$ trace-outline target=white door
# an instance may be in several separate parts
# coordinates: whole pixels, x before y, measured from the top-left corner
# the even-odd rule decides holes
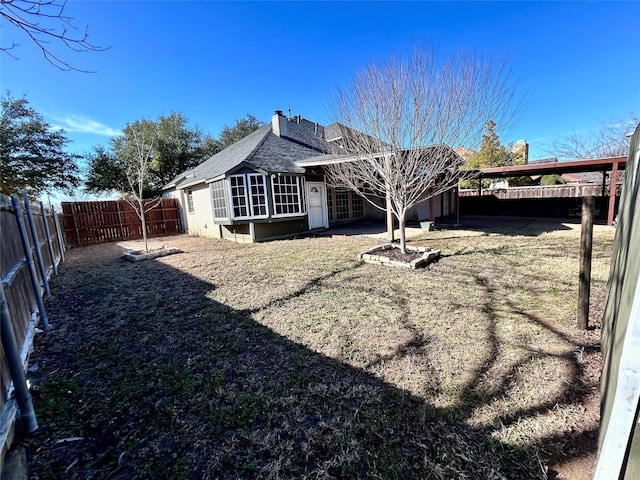
[[[308,213],[309,229],[328,227],[327,220],[327,214],[326,191],[325,184],[321,182],[306,182],[307,191]]]

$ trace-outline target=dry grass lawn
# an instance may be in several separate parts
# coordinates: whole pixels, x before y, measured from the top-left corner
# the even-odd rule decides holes
[[[121,259],[124,248],[140,248],[138,243],[102,245],[69,251],[60,275],[52,280],[53,296],[46,301],[53,330],[38,336],[32,362],[39,364],[31,383],[41,430],[26,440],[31,478],[116,479],[143,478],[281,478],[464,479],[589,478],[597,442],[600,362],[599,331],[614,230],[597,226],[594,239],[591,331],[576,330],[579,230],[535,231],[437,231],[413,243],[442,249],[443,257],[425,270],[410,271],[359,263],[356,255],[376,242],[363,238],[311,238],[247,245],[184,236],[159,239],[153,243],[180,247],[184,253],[136,264]]]

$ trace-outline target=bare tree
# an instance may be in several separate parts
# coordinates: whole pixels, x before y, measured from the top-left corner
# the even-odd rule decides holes
[[[138,125],[130,125],[125,129],[125,133],[130,136],[131,140],[132,156],[126,170],[126,174],[130,187],[130,191],[124,198],[134,209],[141,222],[142,231],[145,253],[149,253],[147,238],[146,218],[145,217],[146,213],[161,204],[162,198],[158,197],[153,199],[144,199],[143,195],[148,178],[153,155],[155,136],[150,134],[143,129],[144,126],[149,126],[150,122],[140,122],[139,120]]]
[[[46,60],[57,68],[64,70],[87,71],[75,67],[60,57],[52,48],[51,41],[62,44],[69,49],[76,52],[89,51],[102,51],[108,49],[91,44],[88,39],[88,32],[86,28],[80,34],[75,34],[76,28],[71,17],[64,15],[66,1],[62,0],[0,0],[0,17],[27,35],[27,37],[39,47]],[[14,42],[8,47],[0,46],[0,50],[13,58],[17,58],[13,53],[14,48],[20,45]]]
[[[335,144],[336,162],[327,168],[329,182],[352,189],[378,208],[391,210],[399,222],[401,251],[406,252],[405,222],[408,210],[417,203],[438,195],[455,186],[463,172],[458,172],[463,160],[449,148],[461,145],[477,150],[485,123],[491,118],[502,127],[513,118],[517,106],[514,102],[515,83],[506,59],[498,61],[465,52],[456,52],[442,58],[434,50],[415,47],[411,54],[404,56],[391,56],[382,62],[372,62],[355,73],[348,89],[338,91],[331,106],[333,119],[345,126],[341,140]],[[376,198],[386,199],[386,207],[382,206]]]
[[[627,119],[614,118],[599,126],[584,132],[575,132],[554,138],[547,151],[550,155],[567,160],[574,160],[625,156],[629,154],[630,142],[629,134],[633,133],[640,122],[640,116],[632,113]]]

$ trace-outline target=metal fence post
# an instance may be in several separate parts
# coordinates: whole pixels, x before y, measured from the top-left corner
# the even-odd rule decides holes
[[[0,281],[0,327],[2,343],[6,356],[7,361],[11,374],[16,394],[15,396],[24,422],[28,432],[34,432],[38,427],[31,396],[27,387],[26,378],[22,365],[13,330],[11,325],[7,299],[4,293],[4,288]]]
[[[58,276],[58,272],[52,244],[51,238],[49,230],[47,218],[44,205],[42,201],[40,201],[41,214],[43,219],[44,229],[51,261],[54,274]]]
[[[63,230],[61,226],[60,227],[60,222],[57,213],[51,204],[50,207],[53,217],[56,230],[57,242],[58,240],[61,261],[64,262],[65,260],[64,251],[65,253],[65,247],[63,235]]]
[[[42,296],[40,290],[40,286],[38,282],[37,273],[34,265],[31,248],[30,247],[21,207],[20,202],[16,194],[12,194],[11,198],[22,243],[26,262],[33,289],[36,299],[40,316],[42,321],[43,328],[48,329],[50,328]]]
[[[42,282],[46,296],[50,296],[51,295],[49,287],[45,268],[40,247],[40,243],[35,226],[26,190],[23,190],[23,197],[31,234],[33,241],[33,247],[35,251],[39,269],[41,274]]]
[[[16,395],[15,396],[26,428],[29,433],[35,431],[38,427],[30,393],[27,387],[26,379],[10,318],[8,303],[4,292],[4,288],[0,281],[0,331],[1,342],[4,350],[11,375]]]

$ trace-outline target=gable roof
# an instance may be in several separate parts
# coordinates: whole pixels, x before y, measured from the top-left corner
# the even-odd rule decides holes
[[[237,169],[242,165],[268,173],[291,173],[300,174],[304,173],[304,168],[295,162],[319,155],[328,150],[327,142],[324,138],[324,131],[322,126],[297,117],[293,119],[284,119],[289,125],[285,132],[280,136],[274,133],[272,123],[262,127],[214,155],[199,165],[178,175],[162,188],[164,189],[189,187],[197,184],[210,182]]]
[[[337,153],[331,154],[318,155],[301,160],[296,163],[300,166],[307,167],[322,166],[362,160],[367,158],[368,154]],[[459,165],[464,161],[455,150],[443,144],[440,145],[430,145],[416,148],[411,151],[415,152],[417,151],[427,156],[434,153],[440,155],[446,154],[452,158],[450,159]],[[376,156],[381,156],[386,154],[386,152],[381,152],[373,155]],[[401,153],[409,150],[400,150]]]

